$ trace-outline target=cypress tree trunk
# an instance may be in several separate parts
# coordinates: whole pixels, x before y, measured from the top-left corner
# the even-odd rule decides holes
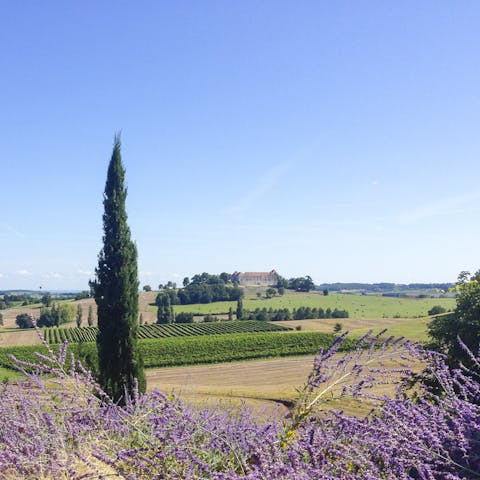
[[[138,294],[137,249],[131,238],[125,206],[127,192],[124,183],[125,171],[122,164],[120,148],[120,139],[116,135],[112,155],[109,166],[104,194],[103,234],[103,247],[99,254],[95,281],[91,283],[98,310],[98,323],[99,333],[97,339],[100,383],[105,392],[115,401],[123,404],[125,391],[132,393],[135,379],[137,378],[140,392],[145,392],[146,384],[142,361],[137,343]]]

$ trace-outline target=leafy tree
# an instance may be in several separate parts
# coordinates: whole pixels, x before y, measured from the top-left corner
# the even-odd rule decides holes
[[[230,283],[232,280],[232,275],[228,273],[224,272],[222,272],[219,277],[225,283]]]
[[[284,288],[282,289],[288,288],[288,283],[289,283],[287,279],[279,275],[277,275],[277,286],[276,284],[277,289]]]
[[[0,326],[3,326],[4,324],[3,319],[3,315],[4,314],[0,313]]]
[[[450,366],[456,367],[461,363],[467,367],[472,366],[472,360],[458,340],[459,339],[473,352],[478,352],[480,341],[480,269],[472,276],[467,272],[461,272],[458,278],[458,282],[456,288],[458,295],[456,299],[456,307],[453,313],[449,315],[435,317],[428,325],[428,333],[432,339],[432,343],[432,347],[447,354],[447,361]]]
[[[281,296],[283,296],[285,292],[285,287],[283,285],[279,285],[277,288],[278,294]]]
[[[236,316],[237,320],[241,320],[243,317],[244,313],[243,306],[243,302],[242,298],[239,298],[237,301]]]
[[[127,193],[124,183],[125,171],[122,164],[120,139],[117,134],[114,143],[113,152],[110,160],[104,193],[103,236],[103,247],[99,254],[95,281],[90,283],[96,303],[99,332],[97,338],[100,382],[104,390],[114,401],[125,402],[125,388],[128,395],[133,393],[136,379],[140,393],[146,390],[146,381],[137,339],[138,325],[138,284],[137,249],[131,238],[130,230],[128,226],[125,204]]]
[[[76,323],[78,328],[80,328],[81,327],[83,314],[81,305],[79,303],[77,306],[76,319]]]
[[[233,320],[233,308],[230,306],[228,314],[228,320],[231,321]]]
[[[143,316],[142,312],[139,317],[139,325],[143,325],[144,323]]]
[[[56,306],[56,312],[58,316],[58,325],[68,323],[73,321],[75,317],[75,306],[70,303],[62,303],[62,304]]]
[[[87,320],[88,326],[93,326],[94,321],[93,314],[93,309],[92,305],[89,305],[88,311],[88,315]]]
[[[150,285],[145,285],[144,284],[143,289],[145,292],[149,292],[153,290],[152,289]]]
[[[289,279],[287,288],[290,289],[301,292],[308,292],[316,287],[315,286],[311,277],[307,275],[308,276],[293,278]]]
[[[33,323],[31,318],[29,314],[23,313],[25,314],[20,314],[16,316],[16,323],[18,327],[24,329],[29,328],[33,328]]]
[[[50,293],[47,293],[43,295],[41,299],[41,303],[46,307],[50,307],[52,303],[52,297]]]
[[[183,280],[183,287],[187,287],[190,282],[189,277],[185,277]]]
[[[334,333],[339,333],[343,328],[342,324],[338,322],[336,323],[335,324],[333,328]]]
[[[328,289],[323,289],[323,294],[324,296],[328,296],[329,294],[329,293]]]
[[[273,297],[277,294],[277,290],[271,287],[270,287],[266,290],[266,294],[265,292],[267,298],[271,298]]]

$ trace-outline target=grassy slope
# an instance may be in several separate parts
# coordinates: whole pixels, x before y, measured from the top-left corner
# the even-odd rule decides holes
[[[320,293],[305,293],[287,292],[284,296],[267,299],[259,299],[247,294],[244,300],[244,307],[248,309],[263,308],[287,308],[291,309],[305,306],[347,310],[351,318],[386,318],[398,316],[408,318],[426,316],[429,309],[436,305],[440,305],[447,309],[453,309],[455,305],[455,298],[427,298],[423,299],[411,298],[397,298],[377,296],[369,296],[338,294],[331,294],[325,297]],[[236,302],[216,302],[209,304],[179,305],[174,306],[175,312],[190,312],[203,314],[212,313],[227,313],[230,307],[236,309]],[[156,312],[156,307],[151,306],[151,310]]]

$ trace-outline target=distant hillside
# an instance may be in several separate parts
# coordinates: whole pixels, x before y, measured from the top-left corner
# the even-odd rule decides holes
[[[423,283],[401,284],[381,282],[383,283],[325,283],[317,286],[316,290],[327,290],[333,292],[348,292],[348,291],[360,293],[376,293],[380,294],[387,293],[406,293],[404,294],[423,293],[428,294],[439,293],[439,291],[448,292],[449,289],[456,285],[453,283]]]

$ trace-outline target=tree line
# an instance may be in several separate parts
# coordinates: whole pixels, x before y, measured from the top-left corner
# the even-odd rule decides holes
[[[278,321],[289,320],[316,319],[339,318],[348,318],[349,314],[347,310],[333,309],[327,308],[325,311],[323,308],[311,307],[298,307],[291,311],[287,308],[280,309],[266,308],[257,308],[254,310],[248,310],[244,309],[241,318],[243,320]]]
[[[231,275],[224,273],[217,275],[212,275],[205,272],[204,273],[193,276],[191,280],[186,276],[183,282],[183,288],[177,289],[176,284],[172,282],[162,285],[163,289],[156,297],[156,306],[164,306],[166,301],[164,297],[168,297],[170,305],[205,304],[221,301],[236,301],[243,296],[243,289],[236,284],[231,282]]]

